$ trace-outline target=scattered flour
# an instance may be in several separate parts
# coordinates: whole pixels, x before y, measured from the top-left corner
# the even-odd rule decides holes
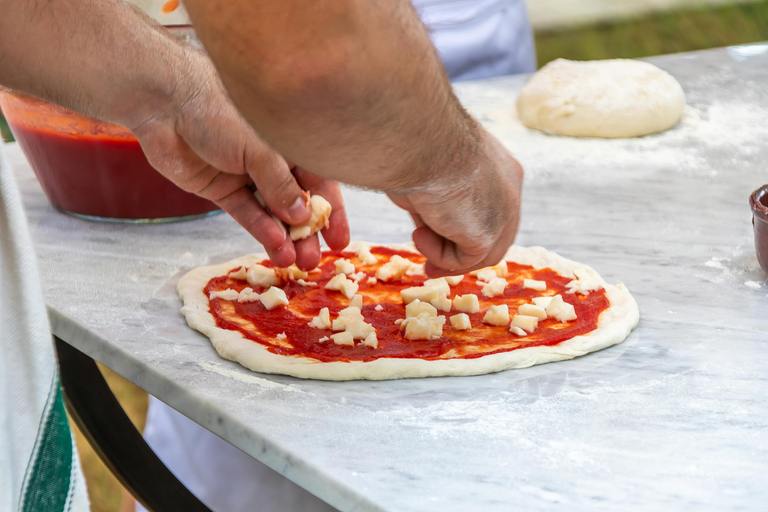
[[[757,290],[761,289],[762,286],[760,282],[754,281],[746,281],[745,280],[744,285],[752,289]]]
[[[200,367],[208,371],[242,382],[252,384],[256,384],[264,388],[276,389],[280,389],[284,391],[295,392],[301,391],[296,386],[283,384],[232,370],[207,363],[198,363]]]

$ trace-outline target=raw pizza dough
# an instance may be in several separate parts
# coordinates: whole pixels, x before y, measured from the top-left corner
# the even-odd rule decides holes
[[[530,128],[553,134],[581,137],[622,138],[640,136],[666,130],[678,122],[685,106],[685,96],[682,88],[674,77],[655,66],[645,62],[623,59],[592,61],[573,61],[558,59],[549,63],[531,77],[517,99],[518,115],[523,124]]]
[[[471,359],[448,359],[434,360],[391,358],[381,358],[368,362],[355,361],[345,362],[323,362],[303,357],[288,357],[274,354],[259,344],[243,337],[239,332],[218,328],[213,317],[209,312],[209,301],[203,290],[211,278],[227,274],[231,269],[260,262],[268,258],[267,254],[252,254],[218,265],[196,268],[180,278],[177,288],[184,305],[181,310],[190,326],[208,336],[221,357],[237,362],[256,372],[289,375],[300,378],[338,381],[349,380],[380,380],[423,377],[479,375],[575,358],[622,342],[639,322],[639,311],[636,302],[623,285],[609,285],[592,269],[539,247],[524,247],[512,246],[503,259],[539,269],[549,268],[566,277],[574,277],[573,269],[585,269],[590,275],[590,280],[602,285],[611,304],[599,317],[597,328],[588,334],[574,337],[555,346],[530,347]],[[412,244],[371,244],[364,242],[352,242],[344,251],[356,252],[364,246],[378,246],[418,253]]]

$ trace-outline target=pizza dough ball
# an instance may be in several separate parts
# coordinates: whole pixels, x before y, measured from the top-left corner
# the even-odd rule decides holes
[[[675,125],[679,120],[685,106],[685,97],[681,86],[671,75],[651,64],[635,60],[619,59],[580,62],[559,59],[549,63],[531,77],[517,99],[518,114],[523,124],[530,128],[553,134],[580,137],[622,138],[641,136],[665,130]]]

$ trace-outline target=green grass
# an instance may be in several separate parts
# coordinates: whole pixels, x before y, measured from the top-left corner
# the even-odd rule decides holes
[[[4,140],[9,142],[14,140],[11,133],[6,121],[0,109],[0,139]]]
[[[538,62],[540,66],[557,58],[580,60],[615,58],[635,58],[749,43],[768,40],[768,0],[749,4],[738,4],[714,8],[702,8],[680,11],[654,14],[639,19],[548,33],[536,33],[536,39]]]

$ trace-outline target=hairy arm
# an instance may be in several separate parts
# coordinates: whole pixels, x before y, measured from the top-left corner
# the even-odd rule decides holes
[[[257,202],[249,188],[256,186],[272,212],[285,222],[298,225],[309,220],[309,211],[302,195],[302,188],[324,195],[334,207],[331,224],[322,234],[332,248],[344,248],[350,238],[338,185],[311,175],[288,163],[259,137],[232,105],[214,67],[204,54],[176,40],[138,9],[120,0],[0,0],[0,84],[103,120],[126,126],[137,136],[147,157],[155,168],[182,188],[214,201],[231,215],[263,244],[276,264],[284,267],[294,262],[305,268],[313,268],[320,260],[318,237],[311,237],[294,244]]]
[[[522,169],[516,161],[464,111],[453,93],[441,62],[409,0],[186,0],[187,9],[235,104],[246,118],[272,146],[296,164],[326,178],[384,191],[400,206],[410,211],[417,226],[413,240],[430,261],[429,271],[434,274],[463,271],[498,262],[517,232]]]

